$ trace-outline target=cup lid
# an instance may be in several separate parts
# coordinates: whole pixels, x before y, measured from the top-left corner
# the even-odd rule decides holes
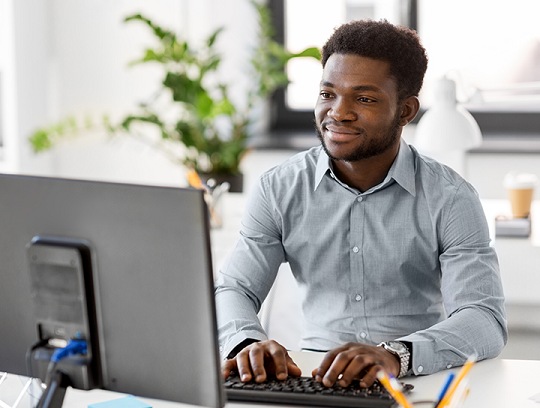
[[[538,183],[538,177],[534,174],[530,173],[510,172],[504,178],[503,184],[505,188],[514,189],[527,189],[534,188]]]

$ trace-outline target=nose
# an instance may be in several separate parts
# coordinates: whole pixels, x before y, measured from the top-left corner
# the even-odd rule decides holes
[[[337,98],[333,104],[328,111],[327,115],[333,119],[337,121],[352,121],[356,120],[357,115],[352,108],[351,104],[347,102],[344,98]]]

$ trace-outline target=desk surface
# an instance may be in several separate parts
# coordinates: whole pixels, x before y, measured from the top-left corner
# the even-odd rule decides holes
[[[529,398],[540,393],[540,361],[530,360],[511,360],[493,359],[477,363],[471,370],[468,377],[471,390],[463,408],[504,408],[539,407],[539,405]],[[447,370],[429,376],[409,377],[402,380],[413,385],[414,389],[410,396],[411,402],[425,400],[434,400],[438,393],[449,371]],[[310,375],[311,369],[317,366],[321,357],[319,353],[291,352],[293,358],[301,368],[304,375]],[[460,368],[456,368],[451,371],[457,372]]]
[[[468,377],[471,391],[465,403],[464,408],[477,408],[481,407],[498,408],[513,408],[540,407],[530,397],[540,393],[540,361],[526,360],[509,360],[496,359],[479,362],[473,367]],[[405,382],[413,384],[415,388],[410,397],[410,401],[433,400],[436,396],[448,372],[444,371],[439,373],[427,376],[406,378]],[[123,397],[125,395],[102,390],[82,391],[69,389],[64,400],[63,408],[85,408],[90,404],[107,401]],[[315,368],[322,357],[321,353],[291,352],[291,354],[306,376]],[[179,408],[188,406],[183,404],[139,398],[155,408]],[[15,391],[9,383],[4,383],[0,388],[0,398],[11,405],[12,401],[5,397],[6,393]],[[29,398],[25,398],[18,407],[25,408],[30,408]],[[245,408],[246,404],[227,404],[227,408]],[[12,379],[16,381],[20,382],[17,377]]]

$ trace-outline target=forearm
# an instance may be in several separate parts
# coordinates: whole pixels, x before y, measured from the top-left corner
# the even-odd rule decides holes
[[[218,330],[219,334],[220,353],[224,358],[228,357],[235,347],[247,339],[251,339],[259,341],[268,339],[266,334],[258,318],[257,313],[258,309],[257,305],[244,294],[235,289],[217,285],[216,290],[216,303]]]
[[[452,315],[447,319],[425,330],[420,331],[399,339],[401,341],[407,341],[412,343],[412,369],[415,375],[426,375],[457,366],[462,366],[469,356],[476,355],[479,360],[496,357],[506,344],[507,334],[506,324],[503,316],[483,307],[465,307]]]

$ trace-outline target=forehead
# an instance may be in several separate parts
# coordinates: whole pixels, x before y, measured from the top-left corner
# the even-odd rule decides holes
[[[321,84],[329,83],[334,87],[345,88],[371,87],[390,95],[397,95],[397,82],[394,77],[390,74],[390,64],[385,61],[348,54],[332,54],[327,61],[323,71]]]

